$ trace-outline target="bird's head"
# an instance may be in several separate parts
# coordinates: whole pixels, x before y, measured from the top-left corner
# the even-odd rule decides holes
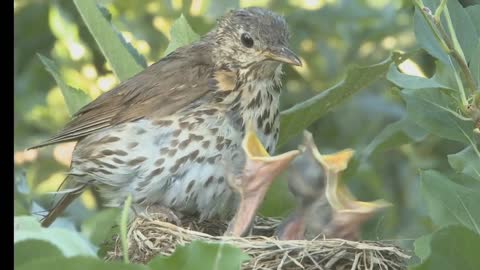
[[[289,36],[287,24],[283,17],[265,9],[251,7],[253,8],[240,9],[231,11],[219,20],[216,27],[207,35],[215,41],[215,50],[214,55],[217,65],[225,65],[232,69],[247,69],[253,65],[260,64],[263,66],[276,68],[279,64],[283,63],[301,66],[302,64],[299,58],[289,47]]]

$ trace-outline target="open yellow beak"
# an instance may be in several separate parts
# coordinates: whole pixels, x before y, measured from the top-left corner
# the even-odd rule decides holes
[[[339,212],[362,213],[372,213],[380,209],[391,206],[391,204],[383,200],[379,200],[368,202],[358,201],[349,190],[347,186],[341,182],[340,173],[347,169],[349,161],[350,161],[354,154],[354,149],[347,149],[328,155],[322,155],[313,141],[312,134],[305,130],[304,135],[304,143],[312,152],[315,158],[323,168],[325,170],[326,178],[326,189],[325,194],[329,203],[333,209]]]
[[[275,176],[284,170],[296,156],[300,154],[300,150],[294,150],[278,155],[274,156],[270,156],[257,136],[251,123],[248,123],[246,127],[246,134],[242,143],[242,147],[246,154],[247,158],[247,168],[249,164],[257,164],[254,167],[260,166],[266,171],[275,173]]]
[[[268,190],[276,176],[280,174],[301,151],[296,150],[290,151],[281,155],[274,156],[270,156],[260,141],[255,132],[252,124],[248,123],[246,127],[246,133],[242,143],[242,147],[246,155],[246,160],[241,177],[229,180],[230,185],[240,194],[240,203],[237,211],[234,217],[230,223],[225,235],[239,236],[243,236],[252,223],[258,208],[261,204]]]

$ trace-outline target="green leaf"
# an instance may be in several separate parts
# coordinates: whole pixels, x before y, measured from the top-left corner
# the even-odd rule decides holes
[[[14,217],[14,243],[27,240],[41,240],[49,242],[58,248],[62,252],[64,256],[68,257],[82,255],[96,257],[96,252],[91,244],[87,241],[77,232],[59,228],[43,228],[36,219],[36,218],[29,216]]]
[[[466,11],[469,16],[470,20],[471,20],[473,25],[476,29],[476,33],[480,36],[480,4],[476,4],[478,5],[473,5],[466,7]]]
[[[450,87],[442,84],[435,80],[435,76],[431,78],[426,78],[415,76],[408,75],[400,72],[397,68],[396,65],[392,64],[389,69],[387,75],[387,79],[398,86],[402,88],[416,89],[429,88],[440,88],[451,89]]]
[[[439,226],[454,224],[461,224],[471,229],[480,234],[480,211],[477,210],[480,203],[480,190],[470,189],[455,183],[435,170],[429,170],[421,173],[422,188],[422,192],[427,203],[432,220]]]
[[[454,73],[455,73],[454,66],[453,68],[451,64],[446,65],[439,61],[436,61],[435,64],[436,68],[435,69],[435,73],[432,78],[433,78],[439,83],[448,87],[445,89],[455,89],[457,92],[458,86]]]
[[[112,227],[117,224],[117,220],[120,214],[120,208],[110,208],[96,213],[96,214],[89,218],[82,224],[81,228],[82,234],[86,236],[93,244],[98,245],[104,242],[108,237],[112,235]]]
[[[60,88],[64,97],[67,107],[69,111],[70,115],[72,115],[89,102],[91,101],[90,97],[86,93],[81,90],[73,88],[66,84],[62,79],[58,71],[58,68],[53,61],[46,57],[38,53],[38,56],[48,72],[51,74]]]
[[[239,249],[230,245],[221,243],[210,243],[198,241],[194,241],[186,246],[177,246],[175,251],[170,257],[160,255],[151,260],[149,264],[151,269],[166,269],[189,270],[203,269],[234,270],[240,269],[241,263],[249,259],[249,256],[247,255]]]
[[[175,20],[170,30],[171,39],[169,44],[164,54],[167,55],[175,50],[180,47],[190,44],[195,41],[199,40],[199,35],[195,33],[184,16],[183,17],[183,13],[179,18]]]
[[[140,54],[136,53],[132,54],[134,50],[113,27],[112,25],[98,8],[95,0],[73,0],[85,23],[92,34],[95,40],[106,59],[109,61],[116,76],[122,81],[123,81],[133,76],[143,70],[145,61],[143,58],[139,59]]]
[[[55,246],[45,241],[39,240],[26,240],[18,242],[14,246],[14,264],[15,268],[16,268],[28,262],[43,258],[58,257],[63,257],[62,252]]]
[[[460,172],[472,177],[480,182],[480,158],[478,154],[477,154],[472,146],[470,146],[455,154],[448,155],[448,160],[452,168],[459,172]]]
[[[30,194],[30,190],[27,183],[26,176],[24,171],[15,171],[14,186],[14,216],[29,215],[31,210],[32,200]]]
[[[368,146],[364,148],[362,155],[363,158],[368,158],[372,154],[377,151],[387,150],[396,147],[413,141],[416,142],[423,140],[427,135],[426,131],[421,128],[412,121],[411,121],[406,117],[396,122],[392,123],[388,125],[372,140]]]
[[[286,110],[281,112],[281,127],[278,145],[280,146],[286,142],[291,138],[298,134],[336,106],[358,91],[367,87],[374,82],[384,77],[392,61],[391,57],[378,64],[364,67],[354,67],[349,70],[345,79],[336,85],[307,100],[296,105]]]
[[[52,4],[49,11],[49,25],[52,32],[58,40],[65,40],[71,42],[78,42],[79,40],[78,31],[78,27],[75,23],[70,17],[68,13],[63,10],[58,4]]]
[[[441,229],[433,234],[430,243],[430,256],[420,265],[414,268],[416,270],[451,270],[455,269],[470,270],[480,269],[480,256],[478,256],[478,252],[480,249],[480,235],[477,234],[462,226],[450,226]]]
[[[472,75],[476,81],[477,85],[477,87],[480,87],[480,41],[479,39],[475,52],[474,51],[474,56],[471,60],[469,64],[470,72],[471,70]]]
[[[38,270],[83,270],[87,269],[104,270],[148,270],[149,268],[143,265],[131,264],[127,264],[116,262],[107,262],[99,259],[87,257],[57,258],[48,257],[50,258],[45,258],[31,261],[20,266],[15,270],[29,270],[33,269]]]
[[[114,30],[118,37],[118,38],[128,51],[134,58],[137,63],[142,66],[143,69],[147,67],[146,59],[141,55],[131,43],[127,42],[121,33],[115,30],[115,26],[111,25],[112,29]],[[102,6],[97,5],[97,6],[106,20],[111,24],[111,19],[112,17],[108,9]]]
[[[421,260],[421,262],[425,261],[430,255],[431,254],[430,243],[432,238],[432,234],[427,234],[429,235],[424,235],[418,238],[414,241],[414,249],[415,253]]]
[[[455,105],[453,99],[439,90],[430,88],[417,90],[413,89],[404,89],[401,94],[407,105],[407,109],[408,117],[414,121],[420,126],[430,132],[436,135],[444,138],[461,142],[468,144],[474,144],[475,140],[473,132],[474,126],[472,121],[461,120],[456,112],[458,109],[451,105]]]

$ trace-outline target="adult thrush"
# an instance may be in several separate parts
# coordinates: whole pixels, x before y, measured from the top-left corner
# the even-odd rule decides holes
[[[274,152],[279,133],[279,98],[281,87],[282,63],[301,66],[301,61],[288,47],[289,33],[284,18],[270,11],[259,8],[245,8],[231,11],[221,18],[213,29],[193,44],[179,48],[162,59],[80,109],[64,129],[47,141],[35,147],[70,141],[78,141],[74,150],[68,179],[75,186],[54,207],[43,221],[44,226],[51,224],[64,208],[90,184],[97,188],[108,206],[120,206],[128,195],[132,195],[134,206],[141,210],[150,205],[160,205],[181,214],[198,215],[201,220],[230,214],[235,206],[233,192],[225,181],[226,165],[242,152],[241,145],[245,132],[245,122],[253,121],[255,132],[269,153]]]

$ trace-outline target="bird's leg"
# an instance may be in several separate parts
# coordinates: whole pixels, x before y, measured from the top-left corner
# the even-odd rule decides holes
[[[251,225],[257,210],[261,204],[269,188],[276,176],[278,176],[300,152],[297,150],[291,151],[274,157],[269,156],[261,143],[253,132],[248,131],[242,145],[247,157],[244,169],[241,177],[232,179],[229,179],[229,185],[240,194],[240,203],[238,209],[225,234],[235,236],[243,236]]]
[[[283,240],[302,240],[305,238],[306,222],[305,211],[299,208],[292,213],[280,224],[275,233],[278,239]]]

